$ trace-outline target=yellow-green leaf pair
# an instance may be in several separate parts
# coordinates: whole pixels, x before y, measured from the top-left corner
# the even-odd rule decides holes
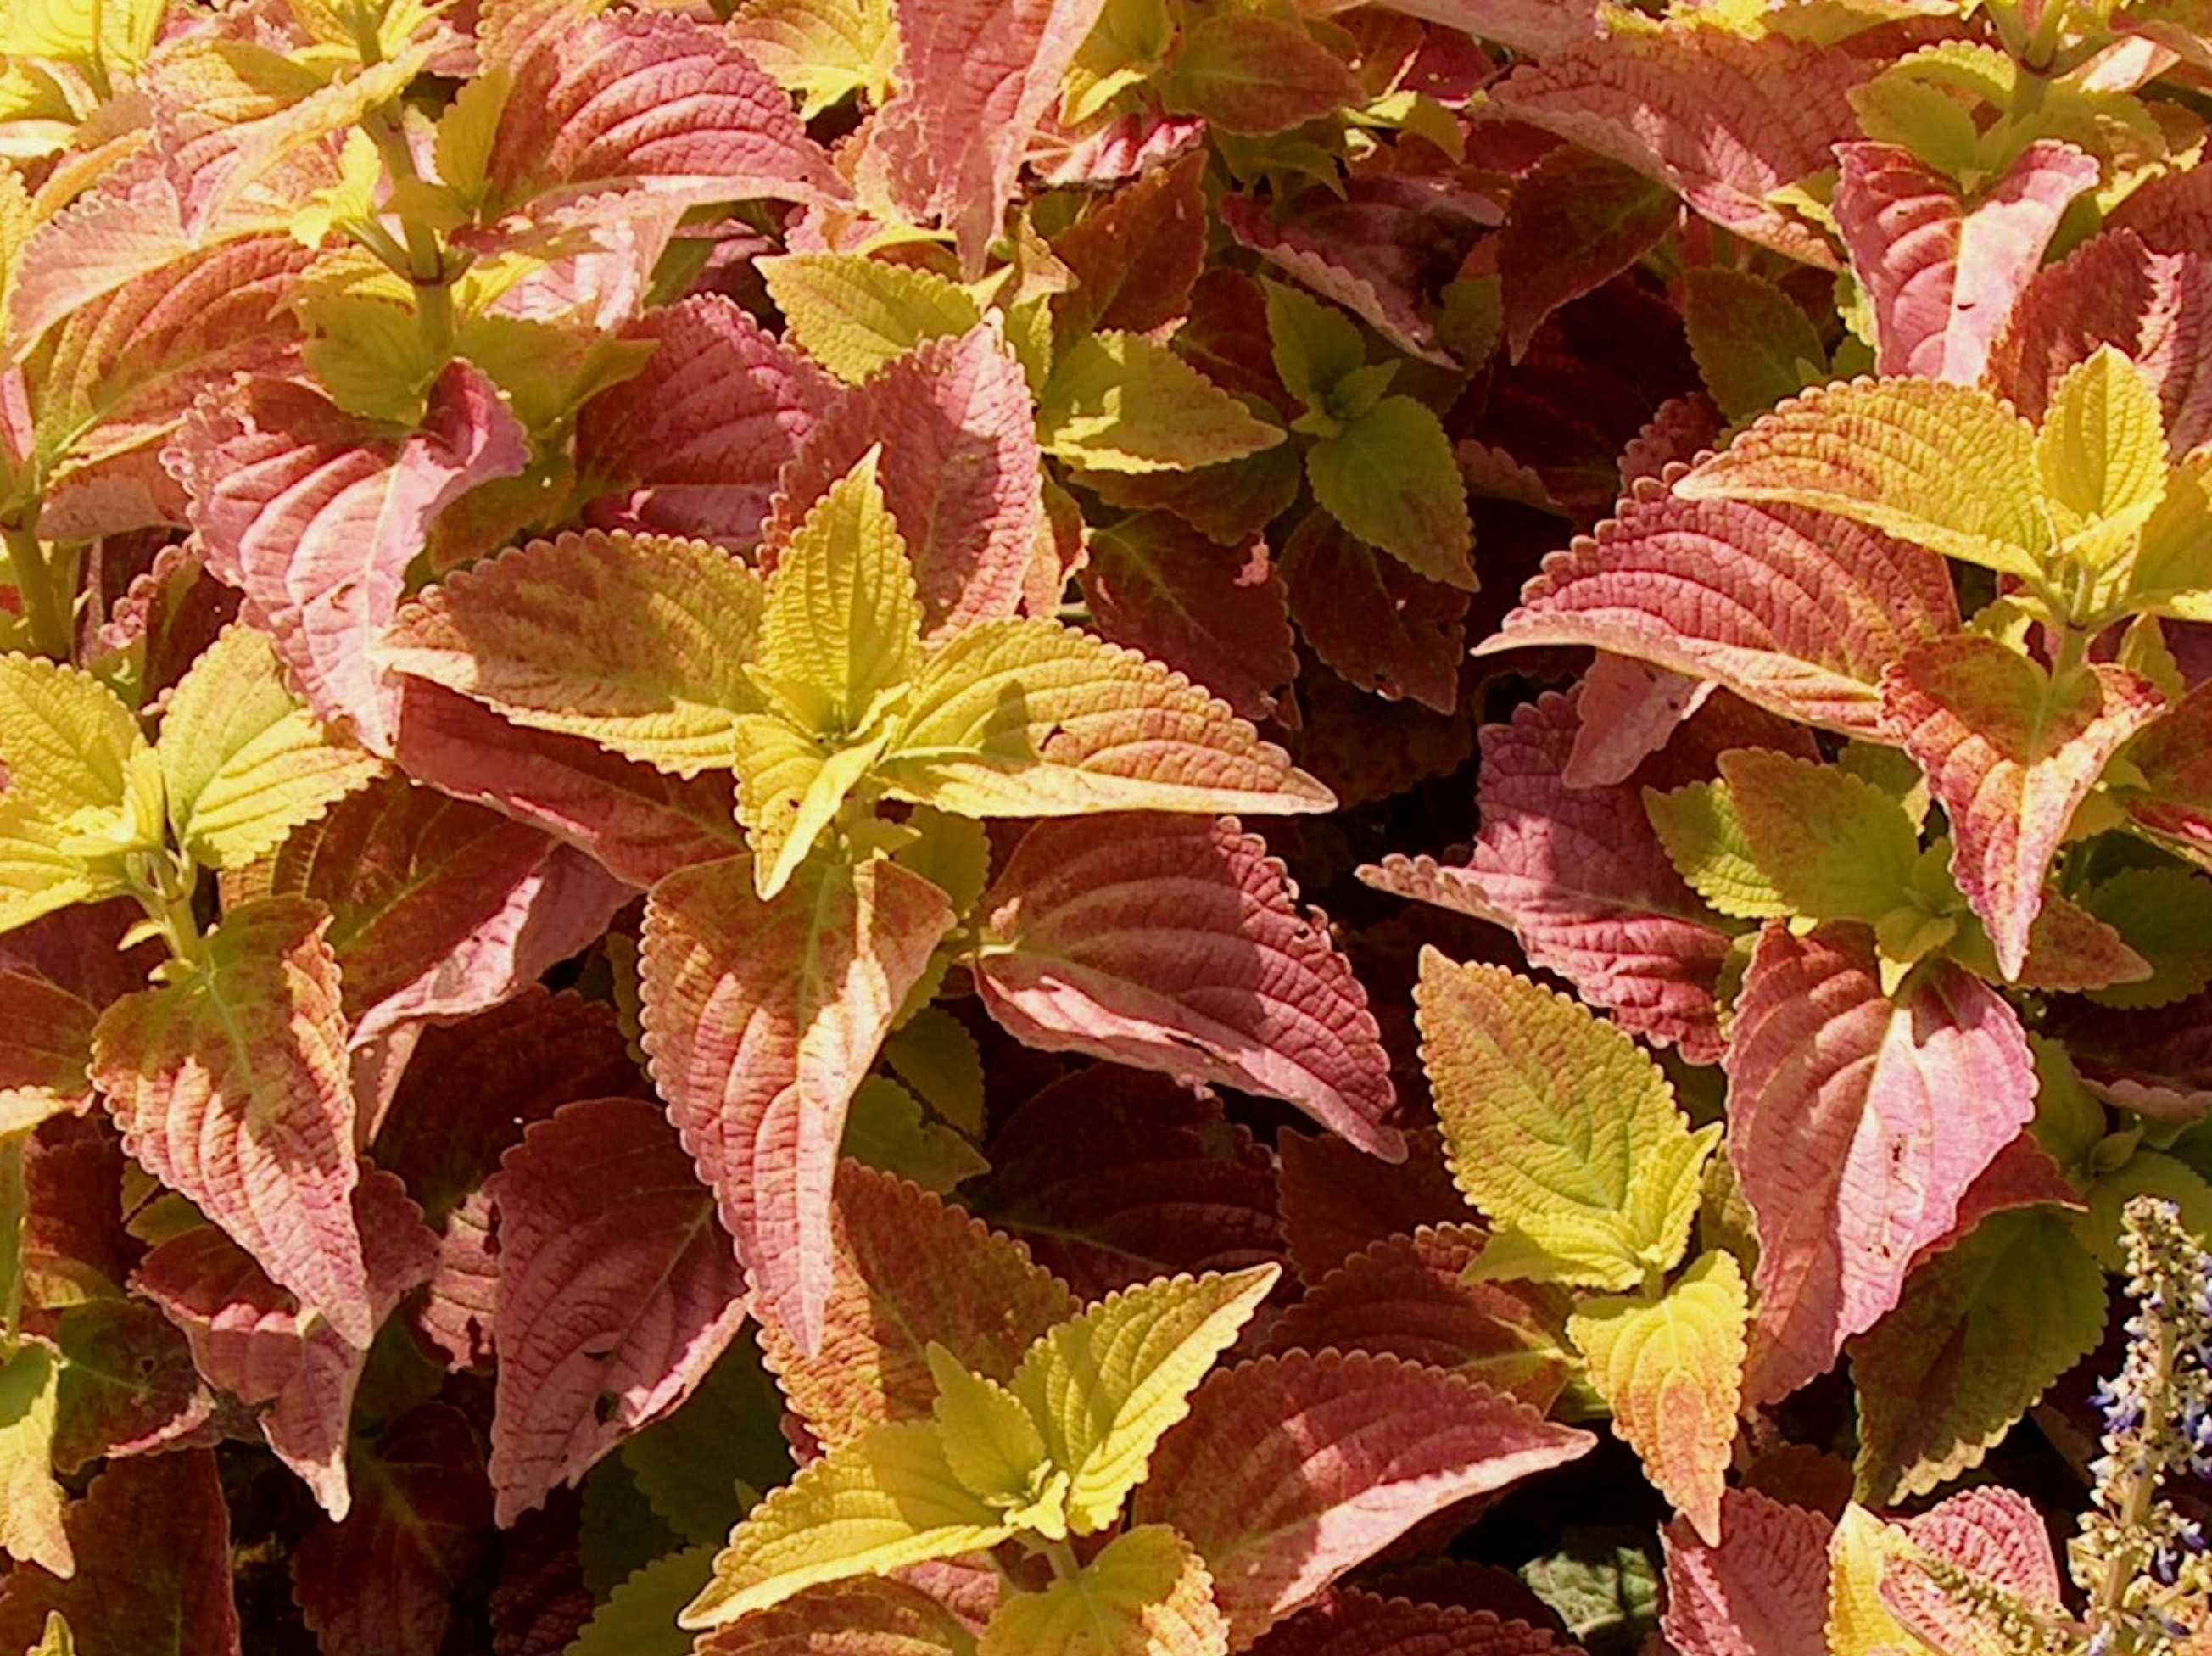
[[[1273,1286],[1280,1268],[1270,1264],[1226,1275],[1160,1280],[1113,1296],[1040,1336],[1005,1385],[969,1373],[939,1347],[929,1354],[939,1391],[932,1420],[879,1424],[811,1465],[747,1516],[715,1562],[714,1580],[684,1612],[683,1626],[713,1628],[779,1603],[811,1586],[983,1549],[1024,1533],[1049,1543],[1099,1532],[1115,1522],[1163,1435],[1188,1413],[1189,1395]],[[1179,1601],[1186,1568],[1180,1556],[1170,1568],[1157,1539],[1128,1549],[1114,1570],[1091,1586],[1109,1600],[1120,1574],[1159,1581],[1161,1602]],[[1006,1639],[1020,1626],[1051,1627],[1067,1609],[1052,1603],[1015,1610],[1000,1610],[1012,1618],[996,1645],[987,1633],[985,1649],[1015,1649]]]

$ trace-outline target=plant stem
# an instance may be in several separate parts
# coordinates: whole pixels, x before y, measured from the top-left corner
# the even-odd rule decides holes
[[[452,299],[443,250],[437,233],[427,225],[403,217],[409,278],[413,285],[417,314],[427,344],[439,355],[451,354],[453,335]],[[389,175],[396,184],[420,181],[413,153],[399,125],[388,110],[378,110],[362,123],[376,146]]]
[[[73,653],[72,605],[64,599],[55,567],[48,563],[46,551],[32,528],[10,527],[4,531],[5,547],[23,604],[33,647],[42,654],[58,661],[69,661]]]
[[[2119,1533],[2129,1539],[2107,1560],[2086,1620],[2093,1629],[2122,1629],[2126,1625],[2120,1619],[2128,1587],[2148,1565],[2136,1540],[2148,1525],[2158,1493],[2159,1476],[2155,1460],[2146,1452],[2124,1473],[2118,1509],[2112,1513]],[[2164,1413],[2169,1396],[2176,1351],[2174,1329],[2164,1316],[2158,1317],[2153,1367],[2142,1392],[2144,1418],[2136,1437],[2145,1445],[2155,1442],[2167,1430]],[[2133,1650],[2132,1640],[2124,1647]]]

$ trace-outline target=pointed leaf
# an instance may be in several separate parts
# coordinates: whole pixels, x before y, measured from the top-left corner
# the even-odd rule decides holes
[[[1075,1575],[1055,1582],[1041,1592],[1014,1594],[1005,1599],[984,1631],[979,1656],[1228,1656],[1227,1623],[1216,1607],[1206,1564],[1174,1530],[1155,1524],[1120,1534]]]
[[[502,1527],[562,1483],[574,1483],[605,1452],[687,1397],[738,1330],[745,1311],[729,1241],[714,1222],[712,1194],[701,1187],[661,1111],[644,1099],[600,1099],[568,1104],[507,1153],[490,1189],[497,1212],[501,1266],[493,1336],[500,1365],[489,1469]]]
[[[714,1562],[714,1579],[678,1618],[680,1625],[693,1630],[719,1627],[790,1598],[806,1588],[980,1550],[1012,1534],[999,1513],[963,1487],[945,1463],[933,1423],[902,1422],[882,1425],[803,1469],[795,1479],[754,1508]]]
[[[1765,502],[1834,514],[1942,554],[2013,575],[2040,579],[2049,532],[2036,496],[2016,484],[2035,472],[2034,439],[2026,422],[1981,392],[1933,381],[1862,380],[1812,391],[1764,417],[1727,449],[1700,464],[1674,486],[1686,499]]]
[[[1732,790],[1723,782],[1692,782],[1668,793],[1647,789],[1644,804],[1652,825],[1683,880],[1716,911],[1740,919],[1779,918],[1793,910],[1753,849]]]
[[[129,775],[133,757],[148,746],[129,708],[89,673],[38,658],[13,654],[0,658],[0,761],[8,768],[8,796],[58,826],[81,813],[94,818],[112,818],[122,811],[131,788]]]
[[[1165,347],[1129,332],[1088,334],[1060,357],[1039,399],[1038,435],[1043,451],[1079,466],[1117,472],[1181,472],[1237,459],[1275,447],[1285,433],[1253,415],[1243,404]]]
[[[942,892],[891,861],[806,871],[771,904],[754,897],[750,861],[732,860],[682,871],[657,886],[647,910],[641,965],[646,1039],[656,1081],[701,1177],[714,1189],[722,1221],[736,1240],[763,1322],[773,1322],[809,1353],[820,1349],[832,1285],[831,1191],[846,1106],[954,915]]]
[[[599,497],[586,511],[594,525],[709,539],[739,548],[757,541],[781,469],[830,404],[835,388],[827,377],[726,297],[702,293],[628,323],[619,338],[655,348],[643,374],[591,397],[575,415],[576,464],[581,480]]]
[[[1467,653],[1465,623],[1470,603],[1467,592],[1426,579],[1347,533],[1324,513],[1312,513],[1299,523],[1281,551],[1280,572],[1299,631],[1321,661],[1352,684],[1391,701],[1405,697],[1442,714],[1457,709],[1459,670]]]
[[[2026,1497],[2007,1488],[1984,1487],[1964,1491],[1899,1525],[1919,1556],[1941,1560],[2018,1600],[2033,1613],[2063,1614],[2059,1573],[2041,1513]],[[1906,1628],[1940,1650],[1984,1647],[1993,1630],[1983,1606],[1942,1586],[1907,1560],[1882,1571],[1881,1597]]]
[[[953,339],[928,342],[837,398],[803,437],[778,484],[779,496],[765,534],[769,543],[781,545],[808,507],[878,444],[878,481],[912,562],[927,639],[939,642],[980,623],[1012,615],[1045,522],[1034,418],[1027,381],[996,326],[985,325]]]
[[[2034,663],[1991,639],[1965,636],[1921,646],[1894,666],[1886,681],[1886,701],[1892,728],[1928,776],[1931,793],[1944,808],[1955,836],[1953,875],[1989,929],[2000,967],[2008,979],[2019,976],[2051,865],[2074,817],[2113,754],[2164,712],[2165,700],[2148,683],[2124,668],[2105,663],[2076,667],[2052,680]]]
[[[1242,1647],[1425,1517],[1585,1453],[1594,1440],[1586,1434],[1552,1424],[1525,1405],[1441,1371],[1385,1358],[1325,1353],[1262,1359],[1215,1375],[1199,1391],[1188,1420],[1164,1442],[1133,1515],[1138,1522],[1171,1524],[1207,1561],[1234,1646]]]
[[[1635,1449],[1650,1479],[1709,1543],[1720,1541],[1725,1482],[1737,1430],[1748,1305],[1741,1270],[1732,1254],[1717,1251],[1705,1254],[1656,1301],[1627,1297],[1585,1300],[1568,1323],[1568,1334],[1589,1361],[1590,1381],[1612,1409],[1614,1432]]]
[[[1828,356],[1809,316],[1781,286],[1751,274],[1716,265],[1684,272],[1684,321],[1700,374],[1723,413],[1730,420],[1749,420],[1824,377]]]
[[[755,1611],[723,1628],[701,1635],[695,1647],[699,1656],[975,1656],[975,1641],[965,1626],[933,1597],[897,1580],[861,1579],[808,1589],[771,1609]]]
[[[928,1418],[937,1388],[926,1353],[928,1344],[940,1341],[968,1371],[996,1382],[1009,1379],[1030,1342],[1077,1312],[1077,1302],[1024,1248],[912,1184],[848,1162],[838,1171],[833,1275],[819,1350],[810,1357],[781,1329],[763,1324],[760,1335],[764,1356],[794,1410],[823,1448],[836,1450],[878,1423]]]
[[[928,340],[966,335],[981,322],[981,311],[975,297],[957,283],[925,269],[850,253],[790,253],[761,261],[770,295],[786,319],[789,339],[823,368],[848,384],[858,385]]]
[[[1718,1132],[1692,1133],[1662,1072],[1618,1027],[1599,1021],[1577,1004],[1497,966],[1453,965],[1433,949],[1424,949],[1415,997],[1423,1050],[1455,1182],[1498,1227],[1477,1266],[1487,1277],[1526,1277],[1620,1290],[1678,1261],[1698,1206],[1700,1174]]]
[[[1295,892],[1258,837],[1241,833],[1235,820],[1117,819],[1039,825],[1024,840],[985,898],[976,983],[992,1015],[1029,1045],[1074,1050],[1287,1099],[1364,1148],[1393,1159],[1403,1151],[1396,1134],[1381,1124],[1394,1102],[1388,1062],[1364,991],[1322,928],[1299,911]]]
[[[1674,192],[1629,167],[1571,144],[1555,149],[1516,181],[1509,213],[1497,243],[1509,353],[1515,362],[1524,356],[1536,332],[1553,312],[1630,269],[1674,227],[1680,213]]]
[[[1191,314],[1194,288],[1205,269],[1209,222],[1201,184],[1206,170],[1203,155],[1196,154],[1142,174],[1125,188],[1096,203],[1052,244],[1054,254],[1074,275],[1077,286],[1053,301],[1056,337],[1063,342],[1097,330],[1146,333]]]
[[[997,1381],[971,1374],[947,1349],[932,1341],[927,1353],[937,1393],[931,1409],[947,1464],[960,1482],[1013,1522],[1060,1538],[1065,1527],[1058,1501],[1048,1496],[1032,1504],[1024,1498],[1036,1490],[1049,1465],[1042,1435],[1022,1403]]]
[[[369,1285],[350,1202],[359,1177],[337,963],[323,935],[328,919],[317,904],[274,898],[234,909],[205,940],[206,963],[180,982],[130,995],[107,1008],[94,1032],[92,1071],[130,1153],[165,1184],[191,1199],[270,1275],[355,1345],[366,1349],[373,1329]]]
[[[2017,1017],[1991,989],[1943,962],[1909,979],[1897,1003],[1882,995],[1870,935],[1835,928],[1803,940],[1772,926],[1759,938],[1739,1003],[1729,1054],[1730,1159],[1759,1230],[1759,1306],[1745,1390],[1749,1403],[1778,1400],[1832,1367],[1845,1338],[1868,1330],[1895,1305],[1915,1254],[1950,1232],[1965,1191],[2034,1114],[2034,1068]]]
[[[447,506],[478,484],[520,473],[529,456],[525,433],[488,379],[470,365],[456,362],[432,387],[423,427],[403,438],[345,414],[303,385],[264,377],[201,401],[171,443],[164,460],[191,496],[190,520],[206,547],[210,570],[246,593],[247,619],[272,636],[313,713],[327,723],[350,719],[356,736],[372,752],[391,751],[397,690],[372,661],[371,648],[397,612],[407,565],[422,551],[430,527]]]
[[[1476,581],[1468,559],[1473,537],[1465,507],[1465,486],[1443,429],[1433,412],[1409,397],[1387,397],[1309,450],[1306,472],[1316,501],[1353,535],[1383,550],[1425,578],[1472,590]]]
[[[1164,105],[1170,113],[1201,115],[1215,131],[1255,137],[1282,132],[1360,100],[1360,88],[1344,63],[1298,24],[1255,13],[1230,12],[1206,17],[1183,31],[1162,88]]]
[[[925,663],[878,774],[896,795],[959,815],[1065,816],[1136,809],[1192,813],[1303,813],[1334,808],[1334,797],[1217,700],[1147,659],[1048,621],[987,623],[952,640]]]
[[[66,1577],[77,1568],[72,1537],[64,1526],[66,1493],[52,1471],[61,1367],[52,1348],[41,1342],[26,1341],[0,1365],[0,1549],[23,1564]]]
[[[2164,420],[2154,386],[2128,358],[2106,346],[2073,369],[2057,384],[2038,438],[2037,453],[2042,490],[2060,536],[2087,542],[2076,555],[2094,559],[2108,545],[2126,546],[2126,539],[2110,532],[2138,528],[2146,524],[2166,492],[2168,467]],[[2106,533],[2090,540],[2083,531],[2108,524]]]
[[[1747,850],[1790,909],[1808,917],[1877,922],[1907,898],[1920,854],[1917,831],[1902,804],[1884,790],[1837,767],[1817,765],[1759,749],[1723,754],[1719,764]]]
[[[1949,573],[1939,557],[1899,539],[1793,508],[1680,499],[1648,484],[1637,490],[1618,519],[1550,558],[1497,636],[1476,646],[1479,655],[1525,645],[1585,644],[1652,662],[1695,679],[1712,679],[1770,711],[1850,735],[1879,739],[1882,670],[1917,642],[1955,630],[1960,617]]]
[[[99,1476],[69,1513],[66,1529],[79,1566],[74,1578],[63,1581],[37,1564],[18,1565],[0,1590],[0,1649],[24,1649],[39,1642],[53,1613],[64,1617],[79,1648],[90,1656],[104,1652],[160,1652],[175,1656],[241,1656],[240,1623],[232,1592],[231,1526],[213,1452],[195,1450],[118,1461]]]
[[[334,802],[364,785],[383,768],[373,757],[337,743],[286,688],[276,649],[265,636],[244,627],[228,628],[175,689],[163,715],[160,754],[172,823],[179,846],[204,867],[238,868],[271,850],[289,831],[322,815]]]
[[[709,1580],[714,1548],[702,1544],[663,1556],[631,1574],[611,1593],[564,1653],[564,1656],[687,1656],[692,1648],[690,1636],[676,1627],[675,1617]]]
[[[1008,1385],[1043,1430],[1052,1464],[1071,1477],[1066,1505],[1070,1527],[1079,1534],[1095,1533],[1114,1522],[1130,1491],[1141,1482],[1161,1437],[1187,1415],[1191,1394],[1278,1281],[1281,1268],[1269,1264],[1232,1274],[1169,1279],[1124,1290],[1050,1331],[1029,1350]]]
[[[727,32],[741,50],[801,100],[801,119],[810,119],[854,91],[866,92],[870,103],[879,107],[888,94],[898,46],[891,0],[750,0],[730,21]]]
[[[2104,1334],[2106,1294],[2101,1272],[2060,1215],[2045,1209],[1991,1215],[1963,1241],[1918,1269],[1906,1282],[1899,1306],[1850,1347],[1853,1378],[1860,1397],[1860,1444],[1856,1476],[1862,1497],[1889,1507],[1924,1494],[1979,1464],[2051,1384],[2093,1350]]]
[[[1833,1525],[1822,1515],[1751,1490],[1729,1490],[1722,1496],[1720,1537],[1717,1545],[1701,1539],[1686,1519],[1675,1519],[1663,1531],[1667,1558],[1668,1607],[1662,1627],[1667,1637],[1686,1656],[1788,1656],[1823,1648],[1828,1611],[1828,1538]]]

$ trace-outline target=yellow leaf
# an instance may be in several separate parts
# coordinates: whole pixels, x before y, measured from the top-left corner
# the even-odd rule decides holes
[[[1053,1583],[1041,1592],[1006,1595],[983,1633],[978,1656],[1227,1656],[1229,1626],[1213,1598],[1212,1579],[1200,1557],[1173,1528],[1158,1524],[1139,1526],[1117,1537],[1075,1575]]]
[[[894,265],[858,254],[787,254],[757,261],[770,294],[786,318],[790,338],[831,373],[854,384],[929,338],[964,334],[981,321],[981,309],[974,297],[954,281],[914,266]]]
[[[2136,538],[2164,498],[2168,466],[2162,413],[2157,393],[2130,359],[2108,344],[2068,373],[2055,393],[2037,440],[2036,454],[2042,490],[2062,545],[2094,569],[2106,568],[2134,550]]]
[[[1829,1614],[1826,1630],[1829,1656],[1943,1656],[1905,1627],[1889,1609],[1879,1590],[1886,1560],[1911,1544],[1901,1533],[1855,1502],[1845,1509],[1830,1542]]]
[[[64,1525],[66,1495],[50,1468],[58,1409],[59,1371],[52,1349],[41,1342],[26,1340],[0,1367],[0,1543],[13,1558],[37,1564],[64,1578],[74,1574],[74,1558]]]

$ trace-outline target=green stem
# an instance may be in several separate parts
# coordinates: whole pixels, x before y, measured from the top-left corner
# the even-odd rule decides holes
[[[454,337],[450,279],[440,237],[431,227],[403,217],[407,272],[414,289],[418,319],[427,342],[438,355],[450,355]],[[387,173],[396,184],[420,181],[412,151],[399,125],[388,110],[378,110],[362,123],[376,146]]]
[[[24,1130],[0,1138],[0,1317],[3,1317],[6,1347],[12,1351],[20,1337],[23,1294],[24,1230],[27,1202],[24,1170],[24,1150],[29,1134]]]
[[[1051,1565],[1056,1580],[1062,1581],[1073,1580],[1081,1574],[1080,1567],[1069,1543],[1064,1540],[1047,1542],[1042,1549]]]
[[[30,527],[8,527],[4,532],[5,547],[22,601],[33,648],[50,659],[67,662],[73,654],[72,604],[64,598],[57,568],[48,561],[47,551]]]
[[[192,906],[198,870],[187,861],[173,861],[165,854],[156,853],[161,862],[150,878],[139,884],[135,892],[143,911],[164,941],[173,959],[195,967],[205,959],[205,947]]]

